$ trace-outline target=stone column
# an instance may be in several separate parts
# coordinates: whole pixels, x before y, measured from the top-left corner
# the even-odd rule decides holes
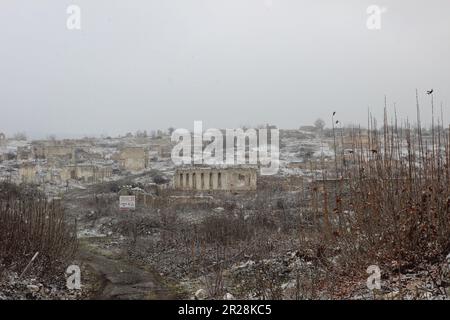
[[[210,184],[210,177],[211,171],[207,171],[206,173],[205,171],[205,188],[206,190],[210,190],[211,189]]]
[[[185,175],[185,189],[189,189],[190,185],[190,181],[189,172],[186,172]]]
[[[218,188],[218,173],[214,171],[212,173],[212,188],[213,190],[217,190]]]
[[[192,175],[192,189],[195,190],[197,189],[197,176],[196,172],[193,172]]]
[[[202,182],[202,178],[204,175],[204,174],[202,171],[197,173],[197,190],[202,190],[203,188]]]

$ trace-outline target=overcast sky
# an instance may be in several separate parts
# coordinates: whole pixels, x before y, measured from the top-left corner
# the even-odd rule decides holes
[[[321,117],[330,125],[331,112],[337,111],[338,119],[345,123],[367,123],[367,107],[380,117],[385,94],[390,107],[396,102],[397,111],[403,118],[415,116],[415,88],[419,89],[423,110],[428,113],[430,100],[425,91],[434,87],[436,104],[443,102],[447,119],[450,113],[450,0],[343,0],[93,0],[0,0],[0,132],[12,133],[25,130],[30,136],[81,134],[116,134],[139,130],[172,127],[193,129],[193,120],[204,120],[204,129],[214,127],[227,128],[265,123],[275,124],[281,128],[295,128]],[[366,23],[369,16],[365,11],[372,3],[388,9],[381,16],[381,30],[368,30]],[[81,8],[81,30],[67,30],[67,6],[75,4]]]

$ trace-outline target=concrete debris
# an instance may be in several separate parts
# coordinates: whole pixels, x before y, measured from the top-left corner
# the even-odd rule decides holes
[[[196,300],[205,300],[208,296],[206,290],[202,289],[200,289],[195,292],[194,296]]]

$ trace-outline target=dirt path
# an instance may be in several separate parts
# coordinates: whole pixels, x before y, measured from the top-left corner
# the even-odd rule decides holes
[[[140,300],[155,299],[175,299],[183,297],[174,286],[170,286],[160,277],[158,273],[145,266],[124,259],[119,248],[109,245],[109,242],[114,240],[102,234],[102,238],[94,237],[81,237],[77,258],[78,261],[89,269],[89,274],[92,274],[92,279],[89,279],[91,286],[95,292],[92,298],[97,299],[122,299],[127,300],[136,299]],[[64,197],[69,217],[77,219],[78,227],[84,228],[89,231],[92,226],[91,221],[84,215],[83,211],[91,210],[87,207],[83,207],[89,197],[94,194],[95,185],[82,190],[73,189],[66,193]]]
[[[160,300],[180,298],[179,294],[176,293],[174,289],[169,288],[157,274],[132,265],[120,259],[111,256],[106,256],[90,250],[88,246],[83,245],[79,250],[78,259],[92,270],[99,283],[99,288],[92,298],[103,300],[115,299],[124,300],[147,300],[156,299]]]

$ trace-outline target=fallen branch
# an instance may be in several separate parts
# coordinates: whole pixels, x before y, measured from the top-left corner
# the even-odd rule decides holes
[[[30,261],[25,268],[21,274],[20,273],[19,279],[21,279],[23,275],[24,275],[31,265],[34,260],[36,259],[39,254],[39,252],[36,252]]]

